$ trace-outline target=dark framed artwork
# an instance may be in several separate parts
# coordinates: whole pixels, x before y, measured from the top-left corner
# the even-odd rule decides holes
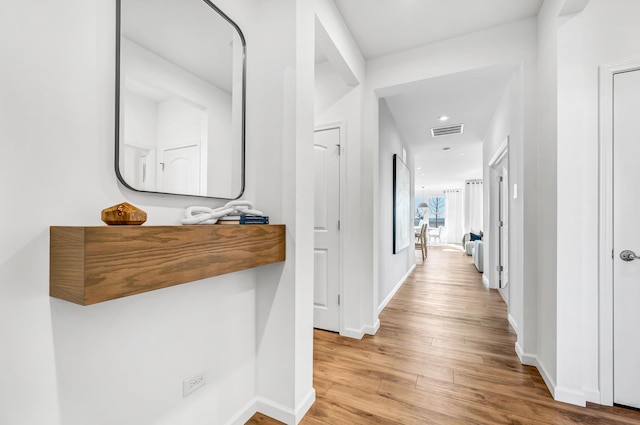
[[[411,222],[411,177],[409,169],[398,155],[394,153],[393,160],[393,253],[396,254],[410,246],[413,229]]]

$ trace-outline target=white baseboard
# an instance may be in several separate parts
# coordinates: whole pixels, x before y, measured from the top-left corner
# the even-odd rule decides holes
[[[315,389],[311,388],[307,395],[303,399],[296,407],[295,410],[265,398],[261,397],[256,397],[255,404],[255,411],[287,424],[298,424],[311,407],[315,401],[316,396]]]
[[[566,388],[562,387],[556,387],[555,391],[554,398],[557,401],[563,402],[583,407],[587,406],[586,405],[586,398],[584,392]]]
[[[599,400],[599,392],[593,392],[588,395],[583,391],[578,391],[571,389],[560,387],[558,387],[553,379],[549,374],[544,366],[536,355],[526,354],[523,351],[519,343],[515,343],[516,353],[523,364],[536,367],[548,388],[554,400],[571,404],[584,407],[587,401]]]
[[[365,326],[363,329],[364,333],[371,335],[375,335],[379,329],[380,327],[380,322],[378,318],[373,326]]]
[[[350,328],[346,328],[340,332],[340,335],[343,336],[356,339],[362,339],[365,334],[374,335],[376,334],[380,327],[380,323],[379,318],[374,325],[370,326],[364,326],[363,328],[359,329]]]
[[[511,314],[508,314],[508,321],[510,325],[516,334],[517,334],[518,330],[518,325],[515,320]]]
[[[516,341],[515,346],[515,351],[518,358],[522,364],[526,364],[523,359],[523,351],[522,347],[519,342],[520,341]]]
[[[502,288],[497,288],[498,290],[498,292],[502,299],[504,303],[508,306],[508,302],[507,297],[506,297]]]
[[[256,412],[256,400],[254,399],[249,402],[235,415],[227,422],[227,425],[244,425]]]
[[[403,284],[415,269],[416,265],[413,264],[409,271],[404,275],[385,299],[380,305],[378,309],[378,314],[380,314],[392,299]]]
[[[521,351],[517,354],[523,364],[536,367],[548,388],[553,398],[556,399],[556,383],[548,373],[536,355],[528,354]],[[516,346],[517,351],[519,346]]]
[[[583,389],[584,396],[587,402],[595,403],[597,404],[601,404],[601,394],[599,390],[600,389]]]
[[[256,397],[256,411],[269,417],[285,423],[286,424],[295,424],[295,411],[292,409],[283,405],[268,399],[261,397]]]
[[[488,288],[492,288],[492,285],[491,287],[490,282],[487,276],[483,272],[482,278],[482,282],[484,286]]]
[[[311,388],[307,395],[303,399],[296,407],[295,412],[296,422],[294,423],[298,424],[306,414],[315,402],[316,398],[316,393],[314,388]]]
[[[538,360],[537,356],[524,353],[524,351],[522,351],[522,347],[520,347],[520,354],[521,362],[526,365],[533,366],[537,368],[538,366]]]
[[[347,328],[346,328],[341,331],[340,330],[340,335],[343,336],[356,339],[362,339],[365,333],[363,329],[357,330],[359,329]]]

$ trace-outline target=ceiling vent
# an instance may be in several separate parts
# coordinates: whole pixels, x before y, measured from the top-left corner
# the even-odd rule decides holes
[[[450,125],[441,127],[433,128],[431,130],[432,137],[438,137],[442,136],[458,134],[462,134],[464,125],[462,124],[455,125]]]

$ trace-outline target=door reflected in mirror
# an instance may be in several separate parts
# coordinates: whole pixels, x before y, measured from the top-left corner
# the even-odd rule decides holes
[[[117,42],[116,125],[116,173],[121,182],[131,190],[232,199],[240,197],[244,189],[245,41],[240,29],[214,5],[206,0],[117,0],[118,37]]]

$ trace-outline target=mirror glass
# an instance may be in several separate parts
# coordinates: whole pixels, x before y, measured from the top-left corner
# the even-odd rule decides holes
[[[208,0],[118,0],[117,6],[116,151],[116,175],[125,186],[138,191],[233,199],[240,197],[244,189],[245,42],[240,28]]]

